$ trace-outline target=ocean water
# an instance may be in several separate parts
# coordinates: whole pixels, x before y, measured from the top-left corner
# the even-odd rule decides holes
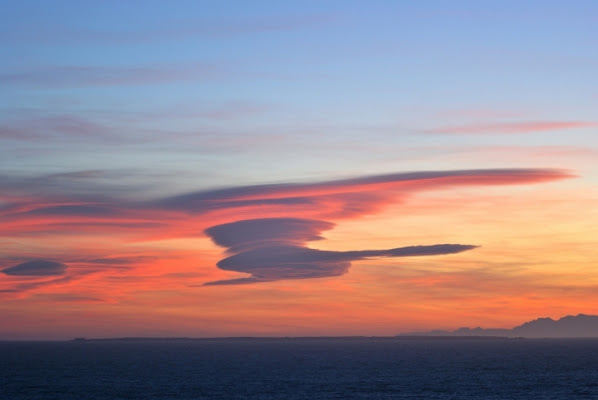
[[[264,399],[598,399],[598,339],[457,339],[361,338],[286,338],[282,339],[236,339],[216,340],[41,342],[0,342],[0,399],[79,399]]]

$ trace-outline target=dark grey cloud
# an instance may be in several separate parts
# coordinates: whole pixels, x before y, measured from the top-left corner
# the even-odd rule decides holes
[[[2,272],[7,275],[22,276],[51,276],[62,275],[66,272],[67,266],[64,264],[59,262],[46,260],[34,260],[30,261],[24,262],[14,266],[3,269]]]
[[[345,251],[325,251],[296,246],[268,246],[242,252],[221,260],[217,265],[220,269],[251,274],[250,278],[238,279],[230,281],[225,280],[207,283],[212,285],[216,284],[245,283],[291,279],[319,278],[337,276],[345,274],[351,266],[351,262],[376,257],[404,257],[437,255],[458,253],[476,248],[478,246],[454,244],[441,244],[426,246],[412,246],[383,250]]]
[[[219,225],[206,229],[205,232],[217,245],[228,248],[228,252],[235,253],[269,245],[303,245],[305,242],[323,239],[318,233],[334,228],[334,224],[323,221],[294,218],[265,218],[263,219],[242,220],[236,222]]]
[[[71,205],[61,205],[46,207],[42,207],[26,212],[26,214],[34,215],[63,216],[90,216],[94,217],[103,216],[113,216],[122,215],[121,211],[107,206],[83,204],[75,204]]]
[[[153,261],[157,259],[157,257],[149,256],[132,256],[128,257],[109,257],[90,259],[85,259],[81,261],[94,264],[111,265],[126,265],[137,264],[143,262]]]
[[[335,225],[325,221],[291,218],[269,218],[263,219],[244,220],[212,227],[204,231],[216,244],[228,248],[228,252],[234,254],[216,263],[220,269],[250,274],[251,277],[210,282],[206,285],[241,284],[292,279],[321,278],[343,275],[347,272],[352,262],[374,257],[402,257],[450,254],[471,250],[477,246],[454,244],[442,244],[426,246],[412,246],[381,250],[339,251],[324,251],[305,247],[306,242],[321,239],[320,232],[330,229]]]

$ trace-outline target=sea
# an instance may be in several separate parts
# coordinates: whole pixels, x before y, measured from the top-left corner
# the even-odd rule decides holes
[[[38,399],[42,400],[127,399],[163,400],[168,399],[305,399],[584,399],[598,399],[598,339],[527,339],[485,338],[356,337],[350,338],[238,338],[190,340],[182,339],[144,340],[140,339],[67,341],[61,342],[0,342],[0,400]]]

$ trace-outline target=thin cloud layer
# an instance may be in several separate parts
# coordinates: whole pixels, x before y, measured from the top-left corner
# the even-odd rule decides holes
[[[195,65],[185,68],[164,66],[160,67],[148,66],[104,67],[81,65],[64,65],[57,66],[0,73],[0,84],[37,87],[82,87],[97,86],[101,87],[112,86],[129,86],[189,81],[200,81],[212,79],[223,76],[223,68],[209,65]]]
[[[362,214],[372,210],[378,204],[393,202],[397,196],[390,198],[389,194],[401,195],[422,190],[461,185],[499,185],[536,183],[572,177],[570,173],[562,170],[544,169],[488,169],[484,170],[435,171],[387,174],[310,183],[285,183],[262,185],[243,186],[185,194],[162,199],[154,204],[160,208],[183,210],[190,212],[204,213],[226,209],[235,209],[247,207],[256,207],[313,208],[330,206],[337,213],[348,215]]]
[[[62,26],[41,27],[35,24],[21,26],[25,29],[17,35],[8,36],[0,35],[0,43],[26,43],[30,42],[37,43],[49,42],[54,43],[90,43],[127,45],[149,43],[188,40],[211,37],[232,37],[242,35],[295,30],[321,25],[334,21],[335,16],[326,14],[310,14],[306,15],[287,15],[271,16],[266,18],[246,17],[242,19],[189,19],[187,15],[182,19],[173,20],[139,31],[130,30],[122,31],[100,30],[93,30],[88,27],[84,29]]]
[[[53,276],[62,275],[66,272],[67,266],[64,264],[59,262],[46,260],[34,260],[30,261],[24,262],[14,266],[3,269],[2,272],[7,275],[22,276]]]
[[[467,125],[442,127],[425,130],[422,132],[429,133],[464,134],[483,134],[506,133],[512,134],[521,133],[528,133],[557,130],[594,127],[598,126],[598,123],[585,121],[528,121],[524,122],[510,122],[479,124],[473,124]]]

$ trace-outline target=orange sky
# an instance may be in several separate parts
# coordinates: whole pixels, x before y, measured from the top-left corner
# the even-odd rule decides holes
[[[395,175],[276,187],[239,187],[224,195],[209,191],[163,200],[136,204],[116,201],[92,204],[97,208],[76,208],[89,203],[33,201],[4,213],[5,265],[40,255],[67,265],[66,273],[53,276],[3,275],[1,311],[5,317],[4,338],[67,338],[71,336],[223,336],[246,335],[390,335],[408,331],[466,326],[512,327],[534,317],[598,312],[597,302],[592,301],[598,281],[592,277],[598,216],[592,207],[598,195],[571,174],[550,170],[440,172],[439,176]],[[479,247],[455,254],[403,257],[373,257],[352,261],[347,273],[303,279],[272,278],[248,284],[203,286],[210,282],[247,277],[247,273],[220,270],[215,263],[228,255],[202,232],[205,228],[227,222],[268,217],[325,218],[336,225],[320,233],[322,238],[309,244],[310,248],[340,252],[450,243],[470,244]],[[244,205],[238,200],[263,200],[305,197],[317,200],[313,205]],[[567,192],[585,193],[572,204]],[[187,211],[171,211],[173,203]],[[282,265],[292,260],[283,258],[275,260]],[[202,209],[208,201],[215,211]],[[354,198],[354,192],[367,196]]]

